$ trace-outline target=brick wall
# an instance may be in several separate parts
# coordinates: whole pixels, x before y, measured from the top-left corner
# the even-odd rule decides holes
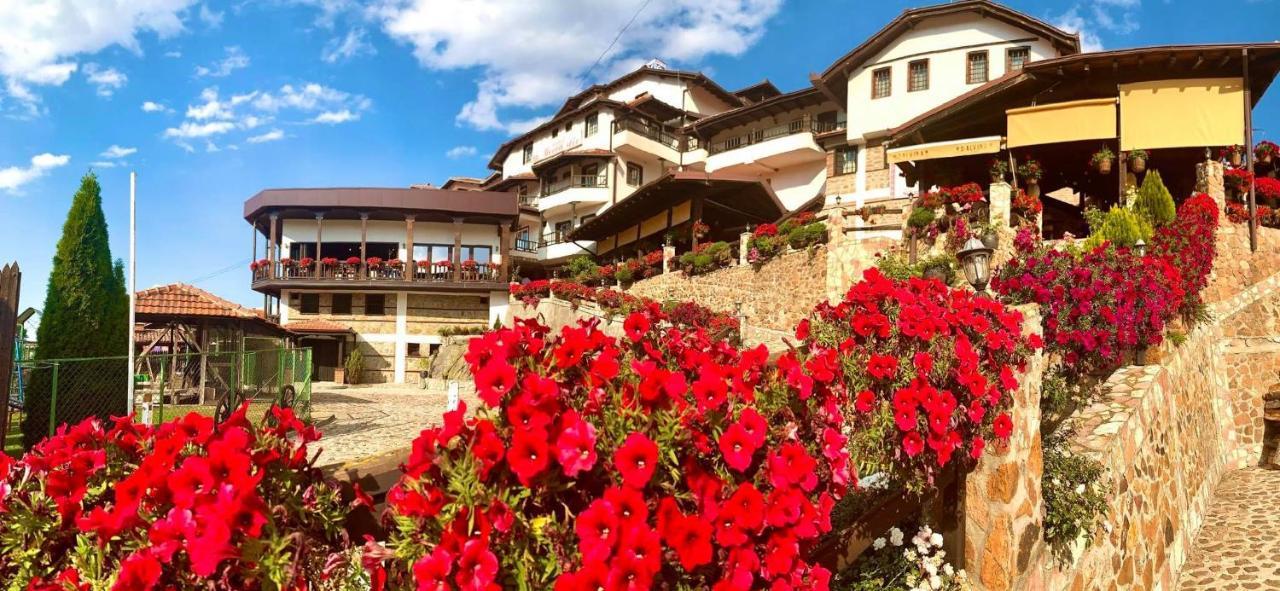
[[[842,195],[851,195],[856,192],[856,174],[842,174],[838,175],[835,173],[834,154],[834,150],[828,150],[826,154],[826,167],[827,177],[825,194],[829,196]]]
[[[890,169],[887,164],[885,147],[881,145],[875,145],[866,147],[865,161],[866,165],[866,189],[871,190],[888,188],[890,183]]]

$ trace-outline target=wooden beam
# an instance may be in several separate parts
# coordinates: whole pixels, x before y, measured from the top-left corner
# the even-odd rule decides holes
[[[315,277],[320,278],[323,269],[321,261],[322,255],[322,233],[324,213],[315,213],[316,225],[316,230],[315,249],[316,253],[314,262],[315,268]]]
[[[359,279],[363,279],[367,278],[367,266],[366,262],[367,256],[367,222],[370,215],[366,212],[360,212],[361,228],[360,257]]]
[[[277,228],[278,214],[272,212],[269,216],[269,225],[270,223],[268,246],[268,258],[270,262],[268,269],[268,278],[274,278],[276,264],[278,260],[278,250],[277,241],[278,237]]]
[[[1243,90],[1245,143],[1244,148],[1244,157],[1246,161],[1250,179],[1254,177],[1254,168],[1252,118],[1251,78],[1249,65],[1250,59],[1248,47],[1242,49]],[[1248,222],[1250,246],[1251,252],[1257,252],[1256,183],[1251,179],[1248,194]]]
[[[406,253],[404,275],[407,280],[413,281],[416,274],[416,269],[414,255],[414,229],[415,215],[406,215]]]
[[[461,256],[462,244],[462,229],[465,218],[459,217],[453,218],[454,228],[454,250],[453,257],[454,261],[453,278],[455,282],[461,281],[461,267],[462,260]]]

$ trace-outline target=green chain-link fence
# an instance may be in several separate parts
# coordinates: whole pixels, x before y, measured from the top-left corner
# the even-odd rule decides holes
[[[264,421],[271,405],[290,406],[302,420],[310,420],[311,349],[271,349],[226,352],[153,354],[138,359],[135,368],[135,413],[139,421],[149,418],[155,424],[193,412],[223,419],[245,402],[249,402],[248,417],[255,423]],[[19,361],[14,371],[20,373],[22,428],[27,445],[55,432],[59,425],[77,423],[90,416],[106,419],[126,413],[128,362],[126,357],[91,358]]]

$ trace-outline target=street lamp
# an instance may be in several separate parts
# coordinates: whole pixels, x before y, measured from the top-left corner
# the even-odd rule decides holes
[[[1139,258],[1146,256],[1147,246],[1143,239],[1139,238],[1134,245],[1134,251]]]
[[[993,249],[987,247],[976,237],[970,237],[963,245],[960,251],[955,254],[960,262],[967,281],[972,285],[976,292],[984,291],[990,279],[990,266]]]

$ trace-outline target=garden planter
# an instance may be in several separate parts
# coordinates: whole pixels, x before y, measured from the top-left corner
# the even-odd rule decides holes
[[[1229,157],[1228,160],[1232,167],[1237,167],[1241,165],[1242,158],[1240,153],[1236,152],[1232,152]]]
[[[1004,182],[1004,175],[997,173],[991,173],[991,181],[993,184],[1002,183]]]
[[[1111,173],[1113,166],[1113,160],[1109,158],[1101,159],[1096,162],[1096,168],[1099,174],[1106,175]]]
[[[334,382],[340,384],[346,384],[345,368],[341,367],[334,367]]]
[[[1027,195],[1033,198],[1039,198],[1040,194],[1040,188],[1039,184],[1038,179],[1032,179],[1028,178],[1026,182],[1027,186],[1026,191]]]
[[[983,235],[980,239],[984,246],[993,250],[997,248],[999,243],[999,239],[998,234],[993,233]]]
[[[945,282],[946,277],[946,273],[942,270],[935,267],[924,270],[923,275],[925,279],[935,279],[941,282]]]
[[[1138,157],[1130,158],[1130,170],[1135,173],[1142,173],[1146,170],[1146,165],[1145,158]]]
[[[1266,153],[1258,156],[1258,162],[1265,164],[1270,164],[1272,161],[1272,153]]]

